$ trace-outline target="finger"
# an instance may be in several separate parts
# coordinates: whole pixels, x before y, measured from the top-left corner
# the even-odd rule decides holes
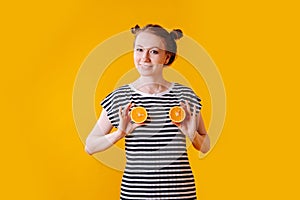
[[[133,123],[132,126],[132,131],[136,129],[138,127],[145,125],[145,123]]]
[[[190,117],[191,114],[191,109],[188,101],[186,99],[185,101],[186,105],[187,113]]]
[[[184,102],[180,102],[180,105],[184,110],[188,115],[188,112],[186,104]]]
[[[180,106],[182,107],[186,107],[185,103],[184,102],[180,102]]]
[[[134,128],[138,128],[137,127],[145,125],[145,123],[134,123],[133,126]]]
[[[131,102],[130,108],[134,107],[135,105],[136,104]]]
[[[123,107],[119,106],[119,117],[123,116],[122,115],[122,108]]]
[[[172,120],[172,123],[178,127],[179,129],[181,125],[180,123],[173,122]]]
[[[131,102],[130,102],[125,106],[124,111],[125,111],[124,114],[125,116],[128,115],[129,111],[131,107]]]
[[[196,116],[196,105],[194,105],[193,110],[193,116]]]

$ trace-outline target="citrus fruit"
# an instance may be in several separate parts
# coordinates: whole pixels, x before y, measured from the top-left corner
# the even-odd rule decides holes
[[[182,122],[185,118],[185,112],[183,108],[179,106],[175,106],[171,108],[169,112],[169,118],[174,122],[178,123]]]
[[[130,116],[133,122],[138,123],[143,123],[147,118],[147,112],[145,108],[144,107],[140,107],[140,106],[138,107],[134,107],[131,111]]]

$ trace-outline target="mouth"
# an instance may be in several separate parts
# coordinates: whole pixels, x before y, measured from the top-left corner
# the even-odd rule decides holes
[[[139,64],[140,67],[143,67],[148,68],[153,66],[151,65]]]

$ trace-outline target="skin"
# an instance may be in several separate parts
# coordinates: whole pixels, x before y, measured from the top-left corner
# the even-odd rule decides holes
[[[143,32],[138,34],[135,41],[134,54],[134,62],[140,76],[137,80],[132,83],[133,87],[134,87],[142,92],[151,94],[163,92],[171,86],[171,83],[167,81],[163,78],[163,69],[165,68],[164,64],[168,63],[170,56],[165,50],[165,45],[163,39],[149,32]],[[85,150],[89,155],[105,150],[134,130],[134,129],[144,124],[136,124],[131,122],[129,111],[134,104],[130,103],[123,107],[119,107],[119,114],[120,120],[118,129],[110,134],[113,127],[107,116],[107,112],[103,109],[97,122],[86,140]],[[210,140],[205,127],[203,119],[200,112],[196,114],[195,105],[192,113],[188,101],[181,104],[186,113],[186,117],[184,121],[180,123],[174,123],[182,132],[185,135],[191,140],[194,148],[204,153],[208,152],[210,148]]]

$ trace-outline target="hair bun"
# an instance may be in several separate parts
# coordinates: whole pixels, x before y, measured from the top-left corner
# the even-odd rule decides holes
[[[175,29],[171,31],[170,34],[171,38],[174,38],[172,39],[177,40],[183,37],[183,32],[179,29]]]
[[[136,26],[131,28],[131,32],[132,34],[136,34],[140,29],[140,27],[141,26],[137,25]]]

